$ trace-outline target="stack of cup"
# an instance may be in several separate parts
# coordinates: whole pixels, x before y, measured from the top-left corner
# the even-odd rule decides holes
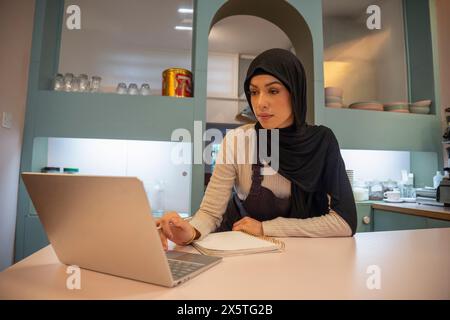
[[[342,88],[336,87],[326,87],[325,90],[325,101],[326,107],[335,108],[342,108],[343,106],[343,92]]]
[[[127,87],[126,83],[122,82],[120,83],[119,83],[116,89],[116,93],[119,94],[138,95],[142,95],[147,96],[151,94],[150,87],[148,83],[144,83],[142,84],[140,89],[139,89],[137,84],[135,83],[130,83],[127,89]]]

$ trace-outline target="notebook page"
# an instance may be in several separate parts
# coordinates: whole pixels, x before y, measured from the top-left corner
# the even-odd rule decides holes
[[[228,231],[224,232],[212,233],[203,239],[195,242],[195,244],[209,250],[233,251],[242,250],[261,249],[265,248],[270,249],[270,248],[274,249],[278,246],[268,241],[249,235],[239,231]]]

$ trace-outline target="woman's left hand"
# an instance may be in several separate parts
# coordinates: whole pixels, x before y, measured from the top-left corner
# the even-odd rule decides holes
[[[233,231],[237,231],[244,230],[252,234],[257,235],[263,235],[263,229],[262,224],[261,222],[249,217],[244,217],[233,224],[233,228],[232,229]]]

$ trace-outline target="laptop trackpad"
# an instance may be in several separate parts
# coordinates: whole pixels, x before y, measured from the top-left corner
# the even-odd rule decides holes
[[[209,264],[213,262],[215,262],[222,259],[221,257],[215,257],[199,254],[195,254],[177,251],[168,251],[167,250],[166,255],[168,259],[172,259],[184,261],[189,262],[204,264]]]

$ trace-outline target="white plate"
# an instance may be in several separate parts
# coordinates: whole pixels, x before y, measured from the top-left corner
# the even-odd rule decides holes
[[[416,202],[416,198],[401,198],[401,200],[404,200],[402,201],[410,203],[414,203]]]
[[[387,199],[383,199],[383,201],[393,203],[401,203],[405,201],[403,199],[393,200]]]

